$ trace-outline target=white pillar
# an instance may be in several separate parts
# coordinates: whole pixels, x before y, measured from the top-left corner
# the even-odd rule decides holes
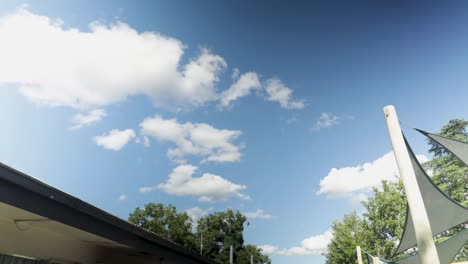
[[[230,249],[230,264],[233,264],[233,247],[231,244]]]
[[[405,144],[396,112],[394,106],[391,105],[384,108],[385,117],[394,153],[403,183],[408,202],[409,208],[411,212],[418,247],[422,262],[422,264],[440,264],[438,255],[433,238],[433,236],[426,210],[412,165],[408,151]]]
[[[356,246],[357,256],[358,264],[363,264],[362,259],[361,250],[360,246]]]
[[[373,261],[374,264],[381,264],[381,262],[379,258],[380,257],[372,257]]]
[[[250,263],[253,264],[253,255],[250,255]]]

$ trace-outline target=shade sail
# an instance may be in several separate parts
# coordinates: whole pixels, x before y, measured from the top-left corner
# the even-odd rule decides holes
[[[454,155],[461,160],[464,164],[468,166],[468,143],[467,143],[453,139],[430,133],[424,131],[419,129],[415,129],[419,132],[423,134],[443,147]]]
[[[468,240],[468,229],[465,229],[448,239],[436,245],[437,250],[439,258],[441,264],[449,264],[464,245]],[[382,263],[395,264],[421,264],[422,262],[419,253],[412,255],[407,257],[396,261],[387,261],[381,260]],[[375,264],[370,254],[366,253],[369,264]]]
[[[462,223],[468,221],[468,209],[464,207],[449,197],[432,182],[431,178],[426,173],[419,162],[405,138],[406,144],[418,184],[424,203],[431,226],[432,234],[436,235]],[[416,245],[417,243],[411,213],[407,207],[407,215],[403,235],[399,245],[394,255],[398,254]]]

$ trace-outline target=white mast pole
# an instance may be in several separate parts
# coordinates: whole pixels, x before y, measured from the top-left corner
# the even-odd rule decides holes
[[[381,262],[379,258],[380,257],[372,257],[373,261],[374,264],[381,264]]]
[[[362,259],[361,250],[360,246],[356,246],[357,256],[358,264],[363,264]]]
[[[203,235],[204,234],[200,233],[201,234],[200,241],[200,254],[203,255]]]
[[[231,244],[230,249],[230,264],[233,264],[233,247]]]
[[[431,229],[425,206],[418,185],[408,151],[405,144],[396,112],[395,107],[391,105],[384,107],[385,118],[394,153],[403,183],[408,202],[409,208],[411,212],[417,242],[421,259],[423,264],[440,264]]]

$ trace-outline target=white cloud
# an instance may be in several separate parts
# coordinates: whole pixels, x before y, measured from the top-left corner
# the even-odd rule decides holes
[[[271,245],[265,244],[267,245],[262,245],[258,247],[261,248],[264,254],[270,255],[274,254],[278,251],[278,247]]]
[[[365,193],[371,191],[373,187],[381,187],[381,180],[394,181],[398,178],[394,177],[399,174],[393,152],[390,152],[375,160],[361,165],[349,167],[338,168],[332,168],[330,172],[320,182],[320,189],[316,194],[325,194],[330,198],[350,197],[355,201],[366,199]],[[423,155],[417,155],[417,157],[420,162],[424,162],[429,159]]]
[[[119,196],[119,201],[126,201],[128,199],[127,195],[123,194]]]
[[[280,106],[287,109],[302,109],[306,106],[303,101],[293,101],[292,96],[293,90],[284,85],[279,79],[274,78],[267,80],[266,89],[268,95],[267,100],[279,102]]]
[[[232,142],[241,135],[241,131],[236,130],[218,129],[204,123],[178,123],[176,119],[164,119],[158,115],[144,119],[140,124],[142,134],[153,137],[159,140],[172,142],[177,146],[174,148],[170,148],[167,153],[170,158],[177,161],[183,161],[187,155],[193,155],[200,156],[204,158],[202,162],[210,161],[219,162],[230,162],[239,161],[241,156],[240,151],[241,147],[236,145]]]
[[[140,192],[146,192],[159,189],[169,194],[180,196],[197,196],[200,201],[207,202],[212,202],[224,200],[230,197],[236,197],[247,200],[251,198],[241,193],[242,190],[246,189],[246,185],[241,185],[235,184],[217,175],[206,173],[197,178],[192,176],[198,168],[196,166],[188,165],[180,165],[174,169],[168,177],[167,182],[159,184],[155,186],[145,187],[140,188]]]
[[[128,96],[143,95],[149,96],[156,106],[172,108],[182,106],[199,106],[208,101],[218,99],[214,85],[218,81],[220,71],[227,67],[223,58],[203,49],[198,57],[192,59],[186,64],[181,64],[185,46],[179,40],[153,32],[139,32],[125,23],[119,22],[108,25],[97,22],[90,23],[89,32],[63,26],[63,21],[35,14],[22,7],[14,13],[0,17],[0,34],[2,38],[0,46],[0,85],[9,84],[19,84],[21,93],[34,102],[51,106],[67,106],[83,109],[102,106],[125,100]]]
[[[94,140],[98,146],[101,146],[107,149],[118,151],[124,147],[128,142],[134,138],[135,138],[135,132],[131,129],[121,130],[113,129],[115,130],[111,130],[108,134],[102,134],[104,135],[94,137]]]
[[[141,187],[139,188],[139,192],[144,193],[145,193],[157,190],[157,186],[144,186],[146,187]]]
[[[281,249],[275,246],[271,245],[266,245],[260,246],[265,254],[273,255],[285,255],[289,256],[296,255],[319,255],[323,254],[327,252],[327,247],[331,240],[333,235],[331,230],[328,230],[322,234],[314,236],[307,238],[302,241],[300,246],[288,248]]]
[[[151,145],[150,139],[146,136],[141,136],[143,137],[139,137],[135,138],[135,142],[138,144],[142,143],[144,147],[150,147]]]
[[[231,78],[234,80],[238,78],[240,74],[240,70],[238,68],[234,68],[233,71]]]
[[[318,130],[336,125],[339,123],[339,117],[330,113],[322,113],[320,117],[312,128],[312,130]]]
[[[245,212],[244,214],[247,218],[252,219],[271,219],[272,217],[272,215],[266,213],[261,209],[257,209],[256,211],[252,212]]]
[[[204,210],[198,207],[194,207],[186,210],[185,211],[188,215],[194,222],[201,218],[209,214],[209,212],[213,210],[214,209],[210,208],[206,210]]]
[[[195,230],[198,226],[198,220],[203,217],[209,214],[213,209],[214,208],[209,208],[205,210],[202,209],[198,207],[194,207],[186,210],[185,211],[192,220],[193,222],[193,227]]]
[[[257,90],[261,89],[261,84],[257,73],[253,72],[249,72],[240,76],[235,83],[232,84],[230,88],[222,92],[220,96],[220,100],[219,107],[224,108],[229,107],[231,103],[241,97],[246,96],[250,94],[252,90]],[[233,77],[240,74],[235,71]]]
[[[89,126],[100,121],[101,120],[107,115],[106,111],[103,109],[95,109],[90,111],[86,114],[79,113],[74,116],[72,121],[74,124],[70,129],[74,130],[79,129],[85,126]]]

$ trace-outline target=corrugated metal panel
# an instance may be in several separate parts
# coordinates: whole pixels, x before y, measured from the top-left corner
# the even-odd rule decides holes
[[[4,255],[0,254],[0,264],[46,264],[46,262],[30,259],[17,257],[13,256]]]

